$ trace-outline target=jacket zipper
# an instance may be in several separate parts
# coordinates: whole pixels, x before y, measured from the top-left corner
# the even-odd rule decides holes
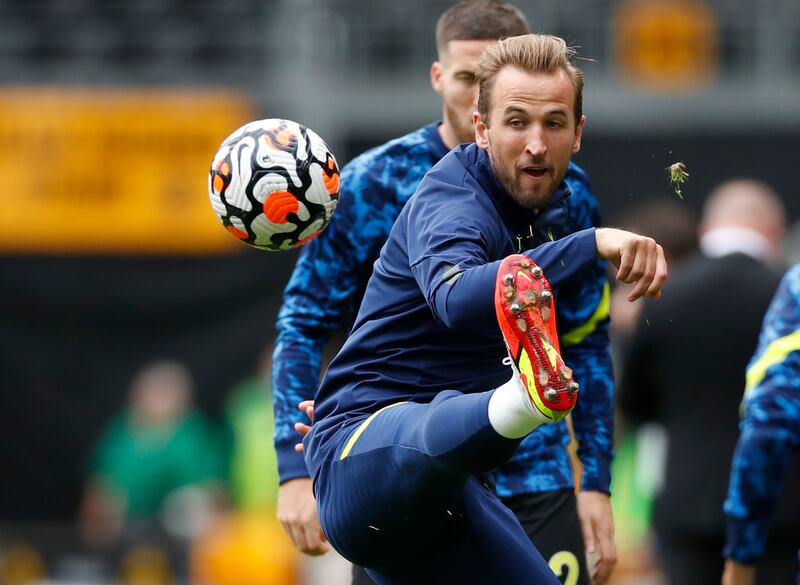
[[[516,236],[518,242],[518,246],[517,253],[522,253],[522,243],[523,239],[528,239],[534,237],[533,231],[532,224],[529,224],[529,233],[527,236],[523,236],[518,233]]]

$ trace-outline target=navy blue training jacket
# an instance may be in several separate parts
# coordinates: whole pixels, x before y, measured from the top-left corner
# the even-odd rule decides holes
[[[497,182],[486,153],[473,144],[456,147],[427,174],[399,216],[376,263],[352,333],[329,368],[316,397],[316,421],[307,441],[307,464],[313,473],[321,457],[334,457],[340,446],[329,440],[340,425],[360,419],[391,403],[407,400],[427,403],[441,390],[454,389],[469,393],[489,390],[508,380],[511,370],[501,362],[506,353],[495,318],[493,295],[497,266],[503,257],[522,250],[543,268],[557,293],[557,314],[576,315],[578,306],[594,303],[595,313],[581,325],[584,331],[573,331],[584,348],[585,376],[607,377],[610,370],[607,332],[606,287],[597,287],[599,269],[593,228],[577,230],[570,224],[569,187],[563,182],[548,206],[537,215],[517,205]],[[584,488],[607,491],[611,441],[610,416],[603,417],[595,431],[600,440]],[[548,455],[562,471],[567,457],[562,436],[549,446],[558,448]],[[595,380],[577,379],[584,385]],[[558,474],[553,484],[562,484]]]

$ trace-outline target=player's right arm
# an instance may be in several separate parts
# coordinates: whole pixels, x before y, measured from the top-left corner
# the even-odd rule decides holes
[[[757,351],[748,368],[743,421],[733,461],[729,487],[724,509],[728,519],[724,555],[727,559],[724,583],[743,584],[755,574],[752,568],[763,556],[767,531],[767,523],[785,476],[792,451],[800,448],[800,264],[786,274],[766,314]]]
[[[405,218],[401,219],[408,234],[408,251],[411,270],[436,319],[452,329],[485,330],[497,326],[493,299],[496,276],[500,260],[491,261],[503,247],[508,235],[498,223],[485,219],[492,215],[481,202],[471,197],[471,189],[446,183],[429,173],[420,185],[414,202],[404,209]],[[523,252],[540,266],[554,288],[584,273],[599,257],[610,261],[619,268],[617,277],[625,282],[635,283],[633,295],[657,297],[666,278],[666,264],[661,247],[649,238],[621,230],[609,228],[591,228],[572,233],[558,240],[546,242]],[[429,190],[439,196],[419,196]],[[459,201],[457,208],[449,199]]]
[[[286,531],[301,551],[310,554],[323,554],[328,548],[320,531],[310,480],[303,456],[294,449],[297,439],[295,424],[306,422],[305,415],[297,410],[297,403],[315,398],[320,374],[323,348],[334,330],[340,327],[353,309],[361,274],[377,253],[387,230],[375,219],[380,209],[365,200],[365,192],[374,197],[376,188],[365,168],[356,161],[342,169],[339,205],[328,228],[318,237],[303,248],[284,292],[284,301],[279,313],[276,326],[278,332],[273,355],[272,378],[272,392],[275,417],[275,444],[281,485],[278,496],[278,517]]]

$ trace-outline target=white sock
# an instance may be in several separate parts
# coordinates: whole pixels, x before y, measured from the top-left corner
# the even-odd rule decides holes
[[[488,416],[490,424],[498,434],[506,438],[513,439],[524,437],[540,425],[548,421],[532,404],[526,389],[515,370],[510,380],[497,388],[492,395],[488,407]]]

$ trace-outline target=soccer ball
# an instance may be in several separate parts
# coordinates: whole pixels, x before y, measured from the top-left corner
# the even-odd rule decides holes
[[[266,119],[248,123],[231,134],[223,143],[213,159],[209,177],[209,191],[211,206],[226,229],[244,243],[263,250],[282,251],[302,246],[318,235],[329,223],[338,203],[339,185],[339,170],[333,154],[322,139],[311,130],[295,122],[281,119]]]

